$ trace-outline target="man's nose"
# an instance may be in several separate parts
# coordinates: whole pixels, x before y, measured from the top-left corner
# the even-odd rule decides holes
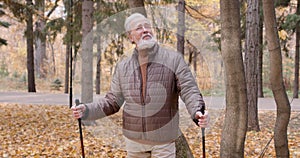
[[[142,27],[142,31],[145,32],[149,32],[149,29],[147,27],[143,26]]]
[[[142,33],[145,34],[152,34],[152,33],[151,29],[147,27],[143,27]]]

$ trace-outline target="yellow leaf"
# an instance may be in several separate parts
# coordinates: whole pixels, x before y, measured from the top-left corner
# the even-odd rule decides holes
[[[288,35],[286,31],[285,30],[281,30],[277,33],[279,34],[279,38],[283,40],[286,40]]]

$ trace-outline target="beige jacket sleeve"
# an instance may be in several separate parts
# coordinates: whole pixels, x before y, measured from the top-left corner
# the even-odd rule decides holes
[[[195,79],[190,69],[186,63],[181,55],[179,55],[176,60],[178,65],[177,65],[175,73],[176,73],[177,81],[177,86],[180,93],[181,98],[185,104],[187,109],[193,120],[195,120],[195,116],[196,112],[203,110],[204,110],[205,106],[205,103],[198,87]]]
[[[103,97],[100,98],[96,101],[95,102],[86,104],[87,109],[82,119],[89,120],[94,120],[107,116],[111,115],[119,111],[124,102],[124,98],[122,92],[120,84],[120,77],[118,65],[116,67],[112,78],[110,91]]]

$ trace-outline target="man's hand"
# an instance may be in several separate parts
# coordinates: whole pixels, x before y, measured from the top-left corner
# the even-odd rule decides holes
[[[75,105],[72,106],[71,109],[73,113],[74,118],[78,119],[82,117],[83,117],[84,114],[86,110],[86,108],[84,104],[81,104],[77,106]]]
[[[208,113],[208,112],[206,109],[204,115],[200,112],[196,112],[195,118],[198,119],[199,123],[198,121],[198,125],[202,128],[207,128],[209,127],[209,123],[210,119]]]

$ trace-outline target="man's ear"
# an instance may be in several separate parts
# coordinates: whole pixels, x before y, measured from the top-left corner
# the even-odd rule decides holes
[[[128,31],[127,36],[128,38],[133,45],[134,43],[134,41],[130,33]]]

